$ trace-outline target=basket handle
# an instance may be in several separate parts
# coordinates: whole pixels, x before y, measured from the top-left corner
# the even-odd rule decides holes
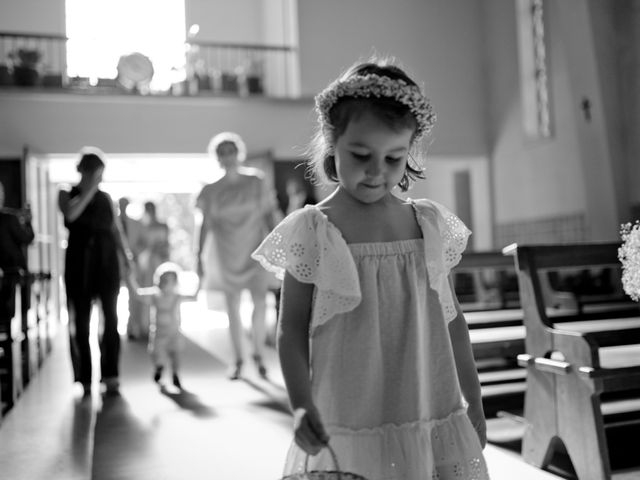
[[[331,445],[327,443],[325,447],[326,448],[328,449],[331,455],[334,465],[336,469],[340,475],[340,479],[342,476],[340,472],[340,467],[338,461],[337,456],[334,450],[331,446]],[[308,468],[308,464],[310,455],[311,454],[307,453],[305,459],[304,472],[306,473],[304,474],[309,473]]]

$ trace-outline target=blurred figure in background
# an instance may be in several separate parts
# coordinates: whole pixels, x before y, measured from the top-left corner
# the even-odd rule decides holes
[[[306,205],[312,205],[316,203],[315,197],[310,193],[308,191],[303,181],[296,177],[289,177],[286,182],[286,191],[288,199],[286,214],[288,215],[294,211],[304,207]]]
[[[120,339],[117,327],[117,302],[121,281],[121,273],[128,279],[133,258],[121,228],[115,207],[110,196],[99,189],[105,168],[104,155],[99,149],[87,147],[82,150],[77,169],[81,176],[79,183],[68,190],[60,190],[58,203],[69,233],[65,259],[65,270],[64,277],[69,317],[70,351],[75,381],[82,384],[85,396],[91,394],[92,372],[90,341],[90,320],[93,301],[99,299],[104,321],[104,328],[99,342],[101,355],[101,381],[109,394],[117,394],[119,390],[119,369]]]
[[[131,249],[134,265],[137,265],[138,253],[137,247],[140,243],[139,239],[142,233],[142,226],[140,221],[129,216],[127,210],[130,204],[130,200],[126,197],[121,197],[118,202],[119,218],[123,233]],[[144,333],[140,324],[141,310],[144,306],[141,302],[136,299],[135,291],[130,282],[125,282],[128,290],[128,305],[129,315],[127,323],[127,337],[132,340],[138,338]],[[132,272],[134,276],[137,276],[137,267],[136,272]]]
[[[5,191],[4,186],[0,181],[0,322],[8,322],[15,315],[15,294],[16,286],[22,274],[26,273],[27,267],[26,256],[24,250],[34,239],[34,234],[31,223],[31,212],[29,208],[21,209],[5,208]]]
[[[134,249],[137,253],[136,259],[137,269],[137,281],[141,287],[153,287],[153,278],[156,268],[161,264],[169,260],[169,228],[167,224],[159,221],[155,203],[148,201],[144,205],[144,212],[141,221],[141,230],[134,244]],[[139,301],[135,311],[134,322],[135,338],[147,339],[149,334],[150,316],[150,306]]]
[[[180,354],[183,344],[181,329],[181,314],[180,307],[183,301],[197,301],[197,293],[186,294],[179,283],[180,266],[170,262],[165,262],[158,267],[154,274],[154,287],[136,288],[136,295],[152,307],[149,343],[149,350],[154,368],[153,380],[162,387],[162,377],[164,370],[168,364],[171,368],[173,385],[182,391],[182,386],[179,375],[180,363]]]
[[[246,156],[246,147],[240,136],[230,132],[224,132],[213,137],[208,146],[208,153],[218,161],[225,172],[220,179],[204,187],[197,198],[197,207],[203,212],[203,222],[200,235],[197,261],[199,274],[203,281],[203,289],[224,291],[235,363],[229,373],[229,379],[234,380],[240,378],[244,361],[243,342],[243,330],[240,312],[241,293],[246,289],[250,292],[253,304],[252,321],[252,334],[253,358],[260,376],[266,377],[267,373],[263,360],[266,336],[266,321],[267,294],[273,276],[249,256],[282,216],[277,206],[275,191],[268,186],[260,171],[242,166]],[[208,240],[211,247],[208,260],[203,258],[204,247]]]

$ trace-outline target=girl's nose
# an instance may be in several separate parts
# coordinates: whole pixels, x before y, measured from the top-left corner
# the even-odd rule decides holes
[[[375,176],[380,175],[383,171],[384,166],[384,162],[383,159],[376,158],[372,158],[370,162],[368,163],[367,174],[370,176]]]

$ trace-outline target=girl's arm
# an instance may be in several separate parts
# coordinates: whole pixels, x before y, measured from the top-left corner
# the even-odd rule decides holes
[[[141,301],[146,304],[152,304],[152,297],[158,293],[158,288],[154,286],[150,287],[136,287],[133,291],[137,299]]]
[[[449,280],[451,290],[453,294],[457,315],[449,324],[449,329],[456,365],[457,372],[462,392],[465,399],[469,404],[467,413],[477,433],[483,448],[486,446],[486,422],[482,404],[480,384],[471,345],[467,323],[465,319],[461,308],[455,295],[451,276]]]
[[[312,400],[311,389],[309,347],[309,328],[314,284],[301,283],[287,272],[285,276],[282,288],[280,314],[277,337],[278,352],[281,366],[291,406],[294,412],[294,421],[295,441],[304,450],[313,455],[319,452],[328,441],[328,436],[324,429],[318,412]]]

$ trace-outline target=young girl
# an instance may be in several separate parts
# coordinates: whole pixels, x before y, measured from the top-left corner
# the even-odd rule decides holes
[[[152,311],[149,336],[149,350],[154,366],[154,373],[153,380],[160,384],[164,367],[169,363],[173,372],[172,382],[178,389],[182,389],[181,383],[178,374],[180,362],[179,355],[182,345],[182,336],[180,328],[181,321],[180,310],[181,302],[187,300],[196,300],[197,295],[187,295],[180,293],[178,282],[179,267],[171,262],[165,262],[157,267],[154,273],[154,287],[137,288],[137,295],[144,301],[152,306]]]
[[[313,146],[312,171],[338,185],[334,192],[316,206],[308,206],[287,216],[253,254],[265,267],[284,277],[278,339],[280,361],[294,415],[295,443],[289,448],[284,475],[302,472],[309,453],[309,470],[333,469],[333,460],[326,446],[329,442],[337,455],[341,470],[363,475],[368,479],[488,479],[488,474],[482,450],[486,442],[486,429],[479,384],[466,325],[448,274],[460,258],[470,232],[458,218],[441,205],[429,200],[403,200],[391,193],[395,186],[406,191],[412,180],[424,177],[410,155],[419,139],[430,131],[436,119],[430,104],[415,83],[398,67],[377,61],[354,66],[315,98],[320,127]]]

